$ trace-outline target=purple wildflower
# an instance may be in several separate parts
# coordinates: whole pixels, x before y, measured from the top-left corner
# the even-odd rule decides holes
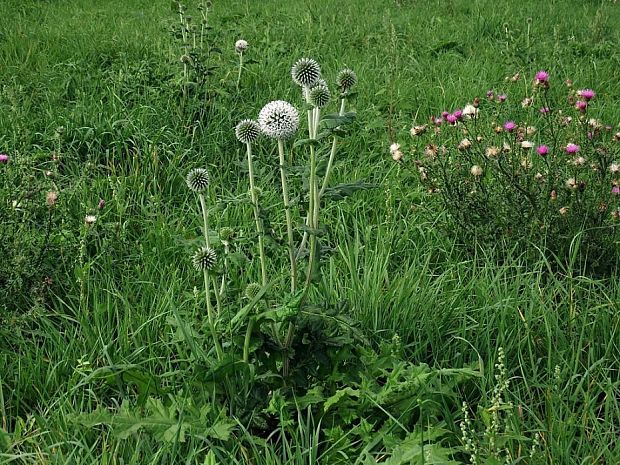
[[[508,132],[512,132],[517,126],[515,122],[513,121],[507,121],[504,125],[504,129]]]
[[[545,156],[547,155],[549,151],[549,147],[545,145],[539,145],[536,150],[539,155],[544,157]]]
[[[580,146],[576,144],[572,143],[568,143],[565,149],[568,154],[574,154],[580,151]]]

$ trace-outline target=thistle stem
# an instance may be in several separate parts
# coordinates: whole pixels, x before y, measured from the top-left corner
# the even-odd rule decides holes
[[[222,360],[223,356],[223,353],[216,330],[214,320],[213,310],[210,295],[211,295],[210,282],[207,270],[203,271],[205,294],[207,308],[208,322],[216,350],[218,360]],[[199,193],[199,197],[203,219],[203,231],[206,247],[210,247],[208,223],[208,214],[205,199],[203,193]],[[217,295],[217,288],[214,288],[218,302],[218,308],[219,306],[219,299]]]
[[[262,222],[260,215],[257,192],[256,192],[254,180],[254,173],[252,155],[252,145],[248,142],[246,145],[247,149],[247,153],[249,177],[251,199],[254,211],[254,215],[258,237],[259,254],[261,269],[262,284],[264,287],[267,283],[266,261],[264,247],[264,232]]]
[[[328,184],[330,174],[333,164],[335,158],[337,142],[337,137],[334,135],[333,137],[332,146],[328,163],[323,181],[322,186],[319,193],[319,200],[323,196]],[[341,101],[339,116],[343,116],[345,111],[345,101],[344,97]]]
[[[208,321],[211,333],[213,338],[218,360],[223,360],[223,353],[216,330],[214,320],[213,310],[211,301],[210,296],[210,282],[207,270],[204,270],[203,272],[205,291],[207,310]]]
[[[203,219],[203,233],[205,241],[205,246],[210,247],[208,223],[208,216],[206,204],[205,199],[203,193],[199,193],[199,198],[201,206],[202,213]]]
[[[241,75],[242,75],[243,63],[243,52],[240,52],[239,55],[239,68],[237,81],[236,86],[237,91],[239,90]]]
[[[251,334],[253,330],[254,324],[254,319],[250,317],[248,324],[244,340],[243,355],[243,359],[245,363],[249,363],[249,348],[251,340]]]
[[[290,262],[291,289],[291,293],[295,294],[296,288],[296,282],[297,276],[296,261],[294,251],[293,229],[292,224],[291,210],[288,192],[288,189],[285,170],[284,143],[282,139],[278,139],[278,145],[282,190],[284,207],[287,226],[288,245]]]

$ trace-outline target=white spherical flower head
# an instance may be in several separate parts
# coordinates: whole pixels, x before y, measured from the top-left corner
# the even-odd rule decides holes
[[[235,133],[236,137],[240,142],[245,143],[251,143],[256,141],[260,135],[261,130],[259,125],[255,120],[246,119],[238,123],[235,129]]]
[[[347,68],[340,71],[337,76],[337,84],[341,92],[348,92],[357,82],[357,78],[356,73],[352,70]]]
[[[263,133],[267,136],[274,139],[286,139],[292,137],[296,132],[299,126],[299,113],[291,104],[285,101],[280,100],[273,101],[265,105],[261,110],[258,117],[258,122]]]
[[[328,87],[324,85],[318,85],[311,88],[308,97],[309,101],[308,103],[318,108],[322,108],[328,104],[331,98],[331,94]]]
[[[207,170],[203,168],[196,168],[189,172],[186,178],[186,182],[189,189],[193,191],[198,193],[202,192],[206,190],[209,184],[209,175]]]
[[[311,87],[321,78],[321,72],[319,64],[314,60],[310,58],[300,58],[293,66],[291,70],[292,79],[297,84],[304,87]]]
[[[248,48],[249,46],[248,42],[242,39],[238,40],[237,40],[235,44],[235,49],[237,53],[241,53],[245,52]]]

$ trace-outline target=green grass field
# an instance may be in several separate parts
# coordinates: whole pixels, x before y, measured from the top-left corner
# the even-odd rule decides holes
[[[416,179],[391,160],[389,144],[411,142],[410,125],[485,95],[487,89],[510,89],[505,78],[521,72],[526,87],[538,69],[547,69],[557,83],[571,78],[578,86],[596,88],[602,119],[619,130],[620,5],[615,1],[365,0],[335,1],[215,0],[209,10],[203,60],[212,72],[191,86],[184,84],[181,42],[170,33],[180,18],[168,0],[2,0],[0,6],[0,152],[10,155],[9,163],[0,165],[0,210],[4,243],[0,248],[0,327],[0,463],[31,464],[389,464],[447,463],[619,464],[620,458],[620,283],[617,272],[599,278],[582,273],[578,267],[552,268],[543,256],[533,262],[515,252],[498,261],[493,251],[472,244],[464,249],[441,225],[443,214]],[[347,105],[357,113],[349,135],[341,140],[332,183],[363,181],[373,186],[323,208],[321,220],[329,233],[325,243],[331,250],[307,299],[316,307],[337,308],[359,337],[355,343],[378,351],[394,343],[395,360],[435,370],[466,369],[474,374],[454,385],[446,373],[431,383],[417,377],[408,423],[380,403],[370,405],[347,390],[331,409],[303,407],[284,378],[282,390],[293,416],[279,410],[269,376],[279,377],[281,365],[250,383],[265,400],[266,411],[249,413],[233,401],[223,402],[211,377],[215,358],[207,325],[202,276],[192,268],[190,256],[201,239],[202,218],[195,195],[186,188],[185,177],[190,168],[207,167],[211,177],[207,198],[213,238],[224,225],[235,230],[230,274],[220,316],[226,322],[240,310],[244,285],[260,280],[243,145],[235,139],[234,126],[242,119],[255,117],[266,102],[283,99],[302,109],[301,91],[290,79],[293,62],[305,56],[317,59],[330,85],[341,68],[350,67],[358,74],[357,94]],[[256,175],[265,205],[277,205],[281,196],[276,145],[262,140],[255,148]],[[268,243],[271,304],[283,305],[288,292],[288,259],[284,243]],[[500,408],[502,420],[495,444],[488,444],[500,346],[509,383]],[[481,444],[477,462],[466,449],[460,426],[466,400],[472,419],[471,433]],[[349,360],[342,358],[325,383],[342,389]],[[237,89],[239,59],[233,44],[241,37],[250,43]],[[284,213],[274,208],[270,217],[277,236],[285,237]],[[302,189],[304,176],[291,171],[292,189]],[[222,390],[234,393],[236,379],[224,378]],[[222,332],[233,347],[244,335]],[[45,194],[57,191],[59,200],[48,208]],[[268,424],[259,428],[250,420],[260,413]],[[187,0],[195,23],[200,20],[191,0]],[[85,215],[97,215],[94,225],[85,225]],[[305,160],[303,145],[294,153]]]

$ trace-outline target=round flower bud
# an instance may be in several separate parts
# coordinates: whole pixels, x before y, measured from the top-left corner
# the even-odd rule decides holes
[[[309,87],[316,83],[321,76],[321,72],[319,64],[315,60],[308,58],[300,58],[293,66],[291,70],[292,79],[297,85]]]
[[[189,172],[186,178],[186,182],[189,189],[195,192],[199,193],[204,191],[208,188],[209,182],[209,175],[207,170],[203,168],[196,168]]]
[[[356,73],[352,70],[347,68],[340,71],[337,76],[337,83],[338,87],[342,92],[346,92],[350,90],[357,82],[357,78]]]
[[[207,247],[201,247],[196,251],[192,257],[192,263],[195,269],[199,271],[209,271],[215,268],[217,261],[217,255],[214,249]]]
[[[253,300],[259,293],[262,289],[262,286],[258,283],[251,283],[246,287],[245,292],[245,297],[250,300]]]
[[[273,101],[264,106],[261,110],[258,117],[258,121],[261,131],[268,137],[276,139],[284,139],[292,137],[296,132],[299,126],[299,115],[297,110],[289,103],[285,101],[280,100]]]
[[[230,242],[233,238],[235,233],[233,229],[229,227],[222,227],[219,231],[219,237],[222,242]]]
[[[258,138],[260,134],[260,126],[255,120],[245,119],[238,123],[235,129],[235,133],[236,137],[240,142],[245,143],[250,143],[255,142]]]
[[[330,102],[331,94],[328,87],[323,85],[319,85],[312,88],[309,93],[309,103],[315,107],[321,108],[325,106]]]
[[[235,44],[235,50],[237,53],[241,53],[245,52],[248,48],[248,42],[242,39],[238,40],[237,40]]]

